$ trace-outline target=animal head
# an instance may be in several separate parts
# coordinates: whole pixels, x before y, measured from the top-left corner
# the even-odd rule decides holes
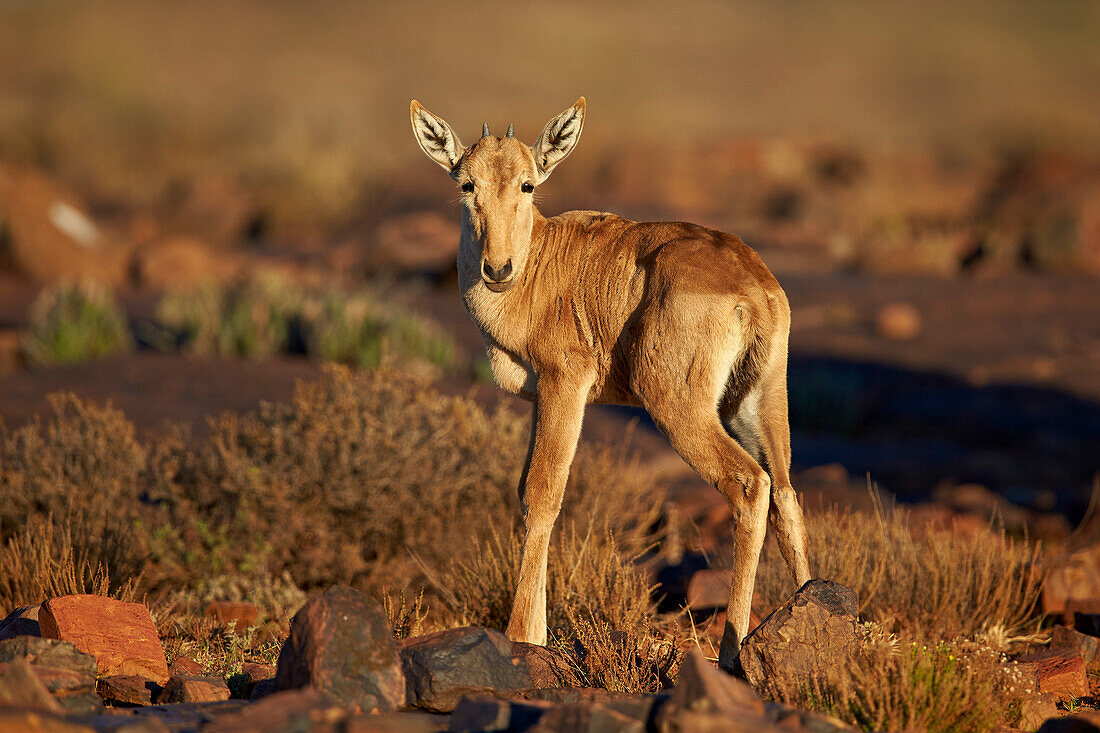
[[[463,243],[476,251],[461,254],[474,258],[483,284],[493,292],[502,292],[510,288],[527,263],[535,214],[533,195],[536,187],[544,182],[558,163],[568,156],[579,140],[585,116],[586,102],[583,96],[570,107],[549,121],[534,146],[528,146],[515,138],[512,124],[503,138],[492,137],[488,124],[484,124],[480,140],[466,149],[446,121],[430,112],[414,99],[411,103],[411,121],[415,137],[422,150],[449,173],[460,187],[463,210]]]

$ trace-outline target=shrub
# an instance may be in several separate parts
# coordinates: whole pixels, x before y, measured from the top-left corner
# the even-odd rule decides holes
[[[897,639],[876,631],[853,666],[838,666],[830,660],[822,660],[821,668],[806,676],[787,677],[780,675],[770,677],[759,690],[765,697],[786,702],[800,708],[825,712],[865,730],[925,730],[931,733],[958,731],[985,732],[1016,721],[1019,717],[1021,701],[1032,692],[1026,677],[1013,666],[1005,664],[1004,655],[988,647],[966,642],[927,641],[910,635]]]
[[[205,355],[267,357],[286,349],[290,342],[290,332],[304,297],[301,289],[286,278],[275,275],[267,275],[229,286],[211,283],[195,290],[167,293],[157,305],[157,322],[172,334],[171,346],[179,345],[185,350]]]
[[[130,350],[132,343],[125,316],[107,288],[91,282],[85,282],[77,285],[65,284],[47,289],[40,293],[30,309],[28,328],[22,339],[22,353],[29,364],[36,366],[52,366],[83,362]]]
[[[179,545],[222,572],[235,571],[243,560],[276,575],[287,569],[303,588],[338,582],[377,589],[398,574],[409,578],[415,570],[409,555],[410,548],[435,568],[454,557],[467,558],[476,550],[472,538],[488,537],[490,527],[508,527],[519,520],[515,487],[529,441],[527,420],[504,408],[488,413],[468,399],[443,396],[422,380],[387,369],[358,374],[333,366],[321,381],[299,385],[291,404],[264,404],[258,412],[242,416],[226,414],[213,423],[208,440],[195,452],[181,441],[156,452],[151,499],[164,502],[181,534]],[[565,523],[607,515],[595,532],[610,529],[624,546],[637,547],[655,522],[663,497],[622,451],[582,446],[574,465],[564,510]]]
[[[372,369],[387,361],[412,369],[422,365],[439,368],[449,368],[454,362],[454,344],[443,330],[428,319],[409,313],[390,302],[383,305],[373,291],[364,289],[350,295],[338,290],[312,291],[274,274],[234,284],[211,284],[193,291],[167,293],[158,304],[155,342],[163,348],[182,348],[193,353],[227,356],[268,357],[281,351],[303,351],[313,358]]]
[[[833,510],[806,515],[809,560],[812,574],[840,582],[858,592],[860,616],[894,629],[908,629],[934,638],[951,639],[959,636],[1001,638],[1019,631],[1032,618],[1043,578],[1037,560],[1039,550],[1008,537],[996,527],[976,534],[933,530],[918,536],[910,528],[907,513],[899,508],[882,508],[871,514]],[[776,607],[791,595],[792,581],[774,543],[767,544],[762,558],[756,584],[765,610]]]
[[[94,587],[96,574],[110,572],[120,580],[139,575],[145,562],[136,549],[132,528],[141,509],[139,481],[147,456],[136,440],[133,427],[118,410],[90,405],[69,394],[57,394],[48,398],[54,416],[44,425],[37,419],[14,431],[0,423],[0,542],[8,543],[8,563],[14,562],[20,547],[35,546],[36,555],[23,558],[35,577],[26,581],[32,589],[54,577],[71,562],[77,577]],[[108,584],[111,591],[119,586]]]
[[[565,669],[562,682],[573,687],[594,687],[622,693],[654,694],[670,686],[675,678],[683,658],[680,640],[654,631],[647,621],[623,630],[589,615],[577,614],[570,611],[568,631],[554,639],[554,646],[562,654]]]

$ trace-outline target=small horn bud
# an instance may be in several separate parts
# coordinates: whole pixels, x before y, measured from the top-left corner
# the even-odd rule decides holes
[[[486,121],[483,125],[483,129],[482,138],[487,138],[491,136],[489,126]]]
[[[514,124],[510,123],[506,133],[506,138],[514,138]]]

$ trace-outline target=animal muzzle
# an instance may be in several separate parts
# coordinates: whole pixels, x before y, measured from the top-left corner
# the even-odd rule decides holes
[[[483,262],[482,271],[483,280],[488,288],[494,292],[502,292],[511,287],[513,270],[510,258],[498,268],[494,268],[486,258]]]

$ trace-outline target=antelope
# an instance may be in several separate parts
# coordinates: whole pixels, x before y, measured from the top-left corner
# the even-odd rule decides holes
[[[580,434],[587,403],[643,406],[682,458],[725,497],[735,517],[733,577],[718,661],[722,670],[737,671],[740,645],[747,634],[756,572],[769,516],[784,560],[799,586],[810,580],[802,510],[789,477],[791,456],[786,383],[790,310],[786,294],[756,252],[734,235],[683,222],[636,222],[608,213],[577,210],[546,218],[535,205],[533,193],[577,145],[587,112],[583,97],[547,123],[533,148],[517,140],[512,124],[503,138],[493,137],[486,122],[479,140],[467,149],[447,123],[413,99],[410,112],[413,131],[420,148],[458,183],[461,190],[461,231],[457,261],[459,285],[466,309],[481,331],[496,383],[504,390],[533,402],[531,438],[518,489],[524,526],[521,567],[507,633],[511,640],[545,645],[548,548]]]

